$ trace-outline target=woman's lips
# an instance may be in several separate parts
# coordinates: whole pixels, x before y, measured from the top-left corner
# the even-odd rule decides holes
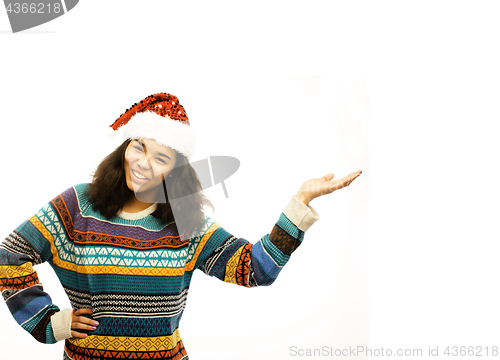
[[[136,174],[137,174],[140,176],[146,177],[143,174],[138,171],[132,170],[129,172],[131,173],[131,177],[134,182],[139,184],[143,184],[150,180],[147,178],[143,179],[138,177]]]

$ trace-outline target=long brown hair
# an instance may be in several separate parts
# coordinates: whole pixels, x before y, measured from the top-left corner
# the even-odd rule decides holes
[[[203,213],[203,207],[207,206],[214,210],[214,206],[203,193],[200,181],[195,171],[185,156],[177,152],[175,168],[170,173],[172,177],[167,177],[164,183],[167,191],[165,195],[167,198],[165,203],[157,203],[157,208],[151,215],[167,223],[175,221],[173,214],[177,217],[183,216],[184,229],[178,229],[180,235],[183,231],[189,236],[196,230],[202,228],[204,224]],[[125,152],[131,139],[124,142],[111,153],[100,163],[95,172],[88,193],[89,199],[95,211],[99,211],[103,216],[109,219],[118,213],[129,200],[136,194],[128,188],[124,172]],[[170,204],[167,193],[175,199],[188,195],[185,201],[174,202],[174,209]]]

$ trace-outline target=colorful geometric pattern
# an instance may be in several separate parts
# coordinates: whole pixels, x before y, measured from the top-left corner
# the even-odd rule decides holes
[[[32,267],[32,265],[29,261],[19,266],[10,266],[0,265],[0,275],[1,277],[12,278],[20,277],[30,275],[34,273],[35,272]]]
[[[119,350],[95,349],[76,346],[69,341],[71,340],[66,340],[65,345],[65,353],[67,357],[72,360],[92,360],[115,359],[150,359],[173,360],[188,360],[187,354],[181,339],[175,348],[170,350],[144,351],[134,351],[132,346],[129,351]]]
[[[23,289],[28,288],[35,285],[39,283],[38,274],[36,272],[27,276],[12,278],[6,277],[6,274],[0,274],[0,291],[4,292],[3,291],[7,289],[11,290],[14,289]]]
[[[94,335],[83,338],[72,338],[67,340],[73,345],[84,348],[114,351],[148,352],[154,351],[171,350],[175,348],[181,339],[177,328],[172,335],[157,337],[133,337],[100,336]]]
[[[137,239],[121,237],[117,237],[112,235],[103,234],[88,232],[75,231],[75,235],[74,240],[75,244],[87,245],[112,244],[117,247],[135,249],[147,249],[168,248],[173,249],[185,246],[188,244],[185,240],[181,240],[179,236],[168,236],[150,241],[142,241]]]
[[[241,286],[250,287],[249,283],[250,267],[251,256],[252,248],[252,244],[250,243],[242,247],[242,251],[241,251],[235,275],[236,277],[236,284]]]
[[[277,225],[275,225],[269,235],[269,239],[271,240],[271,243],[285,255],[290,255],[298,248],[301,243],[299,240],[294,238],[284,230]]]
[[[241,247],[234,253],[226,264],[226,268],[224,281],[229,283],[233,283],[236,284],[236,269],[238,265],[243,247]]]
[[[94,335],[109,336],[124,337],[122,336],[135,337],[159,337],[172,332],[173,333],[179,327],[180,316],[170,317],[135,317],[113,316],[106,316],[104,317],[98,316],[93,318],[97,320],[101,323],[96,330],[91,332]]]
[[[139,221],[126,219],[116,215],[109,219],[104,217],[102,214],[94,210],[88,198],[88,184],[81,184],[67,190],[60,195],[63,199],[66,207],[70,213],[80,213],[81,217],[72,218],[75,231],[80,231],[87,232],[89,228],[96,232],[106,234],[111,234],[120,237],[128,237],[143,240],[153,240],[159,238],[158,232],[161,232],[163,236],[178,236],[177,230],[174,222],[166,224],[158,218],[150,216],[144,218]],[[76,196],[71,195],[76,191]],[[115,225],[125,225],[124,227]]]
[[[0,246],[0,290],[16,321],[39,341],[51,343],[56,341],[50,324],[50,317],[59,310],[43,290],[32,265],[47,261],[54,269],[74,308],[93,308],[92,317],[100,322],[96,330],[86,332],[89,337],[67,339],[65,343],[65,359],[81,360],[116,359],[188,359],[178,328],[186,304],[190,283],[194,270],[198,269],[223,281],[245,287],[267,286],[273,283],[293,252],[302,242],[304,234],[283,212],[271,231],[254,244],[230,234],[210,217],[204,214],[205,224],[190,240],[181,240],[174,223],[163,223],[151,215],[135,220],[122,219],[117,216],[107,219],[93,209],[88,200],[88,184],[80,184],[63,192],[11,233]]]
[[[38,232],[36,231],[36,236],[28,240],[21,236],[17,231],[13,231],[7,237],[0,246],[0,251],[4,257],[9,258],[8,263],[12,265],[16,264],[21,265],[26,262],[30,262],[34,265],[39,264],[43,262],[43,257],[50,258],[51,256],[50,248],[44,239],[42,244],[36,242],[36,237],[38,237]],[[36,229],[29,229],[33,226],[26,220],[20,227],[26,233],[32,232]]]

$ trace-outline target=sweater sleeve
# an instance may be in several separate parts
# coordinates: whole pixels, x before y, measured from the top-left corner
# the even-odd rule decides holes
[[[70,309],[61,310],[53,304],[50,296],[45,292],[36,272],[32,266],[51,260],[53,255],[55,234],[48,221],[44,218],[51,206],[50,202],[36,214],[24,222],[13,231],[7,237],[0,245],[0,290],[8,308],[16,321],[38,341],[44,343],[54,343],[65,338],[71,337],[70,320]]]
[[[207,216],[207,227],[200,241],[202,249],[197,260],[198,268],[208,275],[213,276],[223,281],[246,287],[267,286],[274,282],[283,267],[288,261],[291,255],[303,241],[304,234],[319,218],[319,214],[312,208],[301,202],[296,196],[292,196],[271,231],[254,244],[242,238],[238,238],[229,233]]]

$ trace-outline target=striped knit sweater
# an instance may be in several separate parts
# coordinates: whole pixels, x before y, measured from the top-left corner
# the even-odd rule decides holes
[[[303,241],[304,233],[319,217],[318,213],[293,196],[279,217],[271,232],[254,244],[230,234],[205,214],[205,227],[189,240],[181,240],[174,222],[167,224],[149,214],[133,221],[118,214],[109,220],[93,210],[86,193],[89,184],[79,184],[63,192],[13,231],[0,245],[0,287],[4,299],[15,320],[37,340],[44,343],[53,343],[65,339],[64,359],[84,360],[107,359],[188,359],[178,327],[185,306],[191,278],[195,268],[226,282],[248,287],[267,286],[275,280],[292,253]],[[84,339],[71,337],[71,309],[60,310],[44,290],[32,266],[45,261],[52,266],[69,298],[73,308],[91,308],[99,326]]]

